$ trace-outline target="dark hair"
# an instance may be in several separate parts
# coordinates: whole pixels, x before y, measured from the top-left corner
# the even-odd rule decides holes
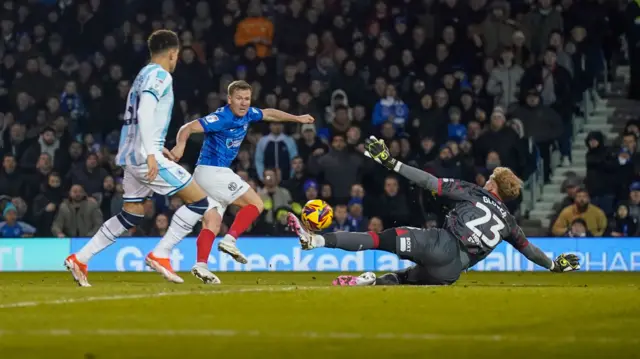
[[[41,132],[41,134],[43,134],[47,132],[53,132],[55,135],[55,130],[51,127],[45,127]]]
[[[171,49],[175,49],[179,48],[179,39],[176,33],[170,30],[162,29],[154,32],[148,37],[147,43],[149,51],[152,56],[163,52]]]
[[[571,225],[576,224],[581,224],[586,228],[587,228],[587,224],[585,220],[581,218],[577,218],[572,221]]]
[[[348,111],[349,108],[345,105],[341,104],[339,104],[335,106],[334,112],[338,112],[339,110],[343,110]]]

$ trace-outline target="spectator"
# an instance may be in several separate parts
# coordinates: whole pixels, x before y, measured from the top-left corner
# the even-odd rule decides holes
[[[372,217],[369,222],[367,227],[368,231],[376,233],[379,233],[383,231],[385,227],[384,227],[382,219],[378,217]]]
[[[361,183],[360,178],[364,169],[363,157],[355,153],[348,152],[346,148],[346,141],[344,137],[340,135],[335,135],[332,140],[330,153],[322,155],[311,155],[309,162],[309,169],[312,175],[320,175],[333,189],[335,198],[346,200],[349,196],[351,184],[356,183]]]
[[[352,228],[352,231],[359,232],[366,231],[367,225],[367,220],[363,214],[363,200],[359,198],[352,198],[348,203],[348,209],[349,213],[348,220],[350,228]]]
[[[9,153],[4,155],[2,172],[0,174],[0,183],[1,193],[4,195],[8,195],[12,197],[20,197],[25,195],[26,191],[24,179],[24,175],[21,169],[18,168],[16,158],[13,154]]]
[[[425,167],[426,171],[431,173],[436,176],[442,178],[460,178],[462,175],[462,171],[459,165],[454,157],[452,150],[449,146],[443,145],[440,149],[438,158],[426,164]]]
[[[570,227],[564,236],[571,237],[593,237],[593,235],[588,229],[587,224],[585,220],[581,218],[575,218],[572,223]]]
[[[403,225],[409,225],[408,221],[410,217],[409,204],[405,196],[400,192],[400,188],[398,180],[394,175],[389,175],[384,182],[384,192],[380,197],[376,206],[377,214],[383,221],[385,227],[395,227]]]
[[[487,92],[495,98],[494,105],[507,109],[518,102],[518,96],[520,89],[520,81],[524,73],[524,71],[520,65],[514,63],[514,52],[512,47],[505,47],[501,53],[499,61],[499,66],[492,70],[487,83]]]
[[[448,127],[448,138],[457,142],[459,142],[465,139],[467,131],[465,125],[461,123],[461,113],[459,108],[455,107],[451,107],[449,111],[449,119],[450,121]]]
[[[290,179],[284,181],[283,186],[285,188],[288,190],[292,197],[293,201],[301,204],[305,203],[305,192],[304,188],[305,182],[310,178],[307,174],[305,166],[303,160],[300,156],[296,156],[291,162],[291,166],[293,173]]]
[[[280,170],[282,176],[282,180],[288,180],[293,173],[290,163],[298,154],[296,143],[291,137],[283,133],[284,127],[282,123],[270,123],[270,133],[259,140],[256,149],[255,166],[260,180],[264,181],[262,175],[267,167]]]
[[[554,8],[552,0],[538,0],[538,6],[525,15],[522,21],[522,25],[524,29],[528,47],[536,57],[540,56],[545,49],[547,45],[552,32],[563,28],[563,19],[561,13]]]
[[[264,203],[264,221],[270,225],[276,225],[276,214],[278,210],[284,207],[288,207],[292,202],[291,196],[288,190],[279,186],[279,181],[275,169],[265,169],[263,175],[264,181],[264,187],[258,192]]]
[[[512,37],[516,23],[512,20],[509,19],[509,2],[497,0],[491,3],[490,13],[482,24],[481,27],[482,37],[484,41],[484,48],[486,56],[493,56],[501,47],[511,45]]]
[[[586,229],[597,237],[602,236],[607,227],[607,219],[603,211],[596,206],[590,203],[589,193],[583,189],[577,191],[574,204],[564,208],[553,225],[552,231],[554,236],[562,236],[566,233],[571,230],[574,220],[578,218],[582,219],[586,224]]]
[[[332,224],[329,229],[330,232],[339,232],[337,231],[346,232],[352,232],[356,231],[356,228],[352,228],[348,216],[348,207],[344,204],[339,204],[334,207],[334,216]]]
[[[236,47],[243,47],[249,45],[255,46],[257,57],[264,58],[270,54],[272,44],[274,37],[274,24],[267,18],[262,16],[261,3],[253,1],[249,5],[246,18],[239,22],[236,30],[234,39]]]
[[[58,173],[52,171],[49,175],[43,191],[36,196],[33,202],[33,218],[37,228],[38,235],[45,236],[51,236],[51,228],[56,212],[63,200],[64,196],[61,177]]]
[[[385,93],[385,97],[380,99],[374,107],[373,112],[372,124],[377,127],[381,126],[385,122],[391,122],[397,129],[404,129],[409,116],[409,108],[399,97],[395,86],[391,85],[387,85]]]
[[[320,198],[319,197],[318,189],[318,185],[315,180],[309,179],[310,180],[306,180],[303,186],[304,191],[305,195],[305,199],[304,202]]]
[[[97,204],[94,200],[88,200],[84,189],[79,185],[73,185],[69,192],[69,197],[63,201],[55,218],[51,230],[54,235],[60,238],[67,237],[90,237],[94,235],[102,224],[103,217]]]
[[[94,153],[90,153],[85,160],[85,165],[70,172],[68,179],[72,185],[79,185],[91,196],[102,191],[104,179],[108,174],[104,168],[98,167],[98,156]]]
[[[3,211],[3,216],[5,220],[0,223],[0,237],[5,238],[11,238],[32,237],[36,233],[36,229],[32,226],[24,222],[18,220],[18,212],[16,208],[13,204],[9,203],[5,207]]]
[[[622,137],[622,143],[617,151],[618,168],[616,172],[617,181],[616,182],[616,187],[618,188],[617,199],[626,199],[628,191],[627,190],[640,166],[640,154],[637,153],[637,138],[631,133],[624,133]]]
[[[540,93],[543,105],[552,107],[562,118],[564,127],[563,134],[560,138],[559,143],[560,150],[562,157],[562,165],[567,167],[570,163],[571,147],[571,138],[573,131],[572,119],[573,103],[573,96],[571,86],[571,77],[568,70],[557,64],[557,54],[553,48],[547,48],[544,54],[543,62],[528,69],[523,76],[521,82],[521,96],[527,96],[533,88]]]
[[[526,97],[525,104],[516,108],[512,114],[512,118],[521,120],[524,127],[524,132],[527,136],[532,137],[540,152],[540,155],[543,160],[545,182],[549,183],[551,176],[551,155],[553,146],[555,141],[560,138],[564,130],[562,119],[552,108],[542,105],[540,95],[537,90],[531,89]]]
[[[628,206],[630,215],[634,218],[640,223],[640,182],[637,181],[632,183],[629,189],[629,197]]]
[[[610,223],[611,236],[616,237],[630,237],[637,236],[638,224],[637,220],[630,215],[629,209],[626,203],[620,203]]]
[[[587,167],[587,172],[585,182],[586,187],[592,198],[592,202],[601,208],[608,214],[613,213],[613,204],[615,200],[616,188],[614,184],[618,181],[616,173],[619,167],[614,154],[609,147],[604,144],[604,135],[599,131],[591,131],[584,140],[588,150],[586,157]]]
[[[29,147],[30,146],[29,142],[25,139],[26,131],[26,126],[18,123],[14,123],[10,129],[9,136],[9,140],[5,142],[3,149],[3,154],[12,154],[16,159],[21,166],[24,162],[22,160],[23,156]]]
[[[54,129],[50,127],[46,127],[42,132],[39,137],[37,142],[30,146],[28,150],[25,153],[22,161],[24,168],[35,169],[39,157],[42,152],[48,154],[52,162],[55,163],[56,157],[61,157],[64,150],[61,147],[60,141],[56,138]]]
[[[169,224],[169,220],[166,214],[160,213],[155,218],[154,225],[151,231],[150,235],[154,237],[163,237],[166,233],[168,229]]]
[[[474,144],[474,151],[477,163],[483,163],[487,155],[491,151],[496,151],[499,155],[503,165],[512,169],[519,174],[521,170],[522,164],[526,162],[525,156],[517,145],[519,141],[518,135],[509,127],[504,125],[506,121],[504,109],[500,107],[496,107],[493,111],[490,122],[489,129],[481,135]]]
[[[311,155],[320,156],[328,152],[328,146],[320,140],[320,139],[316,134],[316,127],[312,124],[305,124],[301,126],[301,138],[298,140],[297,145],[299,152],[299,154],[305,163],[307,163]]]

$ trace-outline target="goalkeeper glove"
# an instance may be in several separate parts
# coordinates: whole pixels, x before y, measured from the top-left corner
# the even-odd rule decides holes
[[[388,148],[382,139],[378,139],[372,135],[371,137],[365,140],[365,156],[369,157],[391,170],[397,171],[399,168],[400,162],[393,158],[392,158]]]
[[[565,272],[578,270],[580,269],[579,258],[574,254],[561,254],[553,261],[553,265],[551,269],[552,272]]]

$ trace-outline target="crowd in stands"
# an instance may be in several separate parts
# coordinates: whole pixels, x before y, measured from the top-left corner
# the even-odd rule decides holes
[[[460,178],[483,186],[494,167],[507,165],[525,180],[536,170],[538,158],[543,159],[545,181],[551,179],[551,151],[560,150],[563,166],[571,162],[572,121],[585,90],[592,85],[612,55],[620,31],[609,25],[622,16],[618,3],[587,0],[488,1],[484,0],[285,0],[162,0],[64,0],[2,0],[0,51],[0,152],[3,158],[0,179],[1,236],[92,236],[105,219],[117,213],[122,205],[122,170],[114,164],[127,95],[133,78],[148,59],[145,39],[155,29],[166,28],[177,31],[183,46],[174,77],[175,105],[166,147],[171,148],[178,128],[184,123],[206,115],[226,103],[226,86],[233,80],[246,80],[253,85],[253,106],[313,115],[315,125],[253,124],[232,168],[264,198],[265,212],[250,234],[284,235],[283,213],[297,211],[308,199],[323,198],[335,208],[334,231],[379,230],[396,225],[437,226],[442,220],[447,204],[365,159],[362,141],[371,134],[384,138],[394,157],[441,177]],[[636,232],[640,206],[640,179],[618,176],[618,172],[636,173],[638,123],[630,123],[620,147],[606,147],[600,133],[589,134],[588,174],[584,185],[567,186],[568,201],[552,228],[555,235],[582,233],[624,235]],[[162,236],[181,199],[156,196],[145,204],[145,222],[130,234],[136,236]],[[193,170],[203,138],[193,136],[182,160],[186,170]],[[609,227],[595,206],[616,217]],[[586,206],[588,215],[576,216]],[[624,181],[614,188],[610,181]],[[516,211],[519,203],[509,204]]]

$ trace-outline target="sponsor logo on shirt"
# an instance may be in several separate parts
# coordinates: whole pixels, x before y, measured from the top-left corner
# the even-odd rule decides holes
[[[226,142],[226,147],[228,148],[239,147],[242,143],[243,139],[241,138],[239,139],[227,139]]]
[[[213,123],[219,120],[218,116],[213,114],[209,115],[204,118],[207,123]]]

